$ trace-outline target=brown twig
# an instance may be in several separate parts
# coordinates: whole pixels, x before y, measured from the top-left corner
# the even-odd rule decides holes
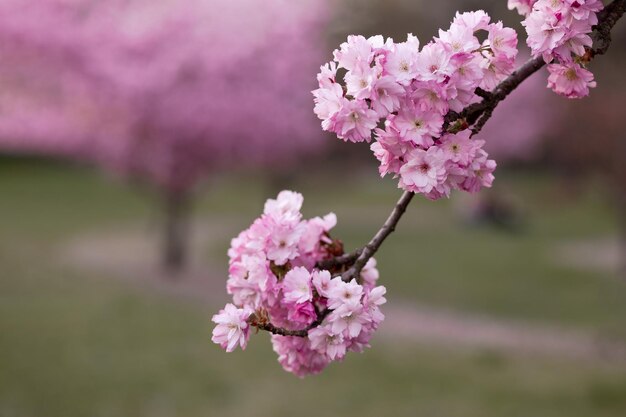
[[[394,231],[398,222],[404,213],[414,195],[414,192],[405,191],[401,196],[388,218],[372,239],[363,247],[361,252],[351,268],[342,274],[342,280],[349,281],[354,278],[360,283],[360,272],[369,260],[376,252],[387,237],[390,234]]]

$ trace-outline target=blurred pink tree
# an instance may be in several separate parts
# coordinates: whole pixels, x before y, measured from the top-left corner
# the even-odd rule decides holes
[[[482,129],[480,137],[486,141],[485,148],[489,154],[495,157],[501,165],[518,162],[530,162],[540,157],[547,141],[557,133],[558,126],[562,111],[557,105],[559,99],[546,89],[545,79],[538,74],[533,74],[506,100],[495,110],[491,121]]]
[[[254,165],[287,167],[295,162],[298,154],[314,150],[322,144],[317,121],[312,114],[310,94],[323,50],[318,28],[324,23],[325,7],[320,1],[256,0],[221,1],[213,0],[129,0],[94,1],[88,0],[5,0],[0,3],[0,146],[3,151],[61,156],[96,163],[125,177],[144,182],[156,188],[167,206],[164,263],[174,270],[183,265],[187,203],[195,185],[204,177],[218,170]]]

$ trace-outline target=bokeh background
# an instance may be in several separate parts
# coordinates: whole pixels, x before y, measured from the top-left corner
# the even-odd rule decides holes
[[[506,10],[506,0],[343,0],[319,1],[197,0],[0,0],[0,416],[316,416],[320,415],[401,416],[626,416],[626,139],[623,127],[625,116],[626,23],[618,22],[609,53],[591,64],[599,85],[586,100],[568,101],[547,91],[545,71],[534,76],[501,105],[481,135],[499,164],[493,188],[475,196],[454,194],[450,200],[433,202],[417,198],[377,256],[382,282],[388,289],[387,317],[365,354],[352,354],[317,376],[299,379],[281,370],[265,333],[253,336],[247,350],[226,354],[210,341],[210,316],[225,303],[228,242],[261,212],[264,201],[285,187],[305,194],[305,217],[335,212],[340,222],[334,232],[350,250],[365,243],[383,222],[400,193],[393,179],[380,179],[368,147],[344,143],[323,134],[311,109],[316,70],[348,34],[382,35],[403,39],[409,31],[426,43],[440,27],[446,28],[456,10],[486,9],[495,19],[521,30],[519,15]]]

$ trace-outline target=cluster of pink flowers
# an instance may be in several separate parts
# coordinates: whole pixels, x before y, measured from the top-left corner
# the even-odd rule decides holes
[[[598,22],[597,13],[604,7],[600,0],[509,0],[509,9],[515,8],[526,17],[522,23],[525,27],[528,35],[527,42],[534,56],[542,56],[548,65],[549,76],[548,81],[548,87],[558,94],[571,98],[580,98],[589,95],[589,89],[596,86],[593,74],[584,67],[586,49],[592,47],[592,40],[590,36],[593,26]]]
[[[301,194],[283,190],[275,200],[270,198],[266,203],[263,215],[232,241],[228,254],[230,259],[227,290],[234,300],[212,318],[215,323],[212,340],[230,353],[238,345],[245,349],[251,326],[261,327],[268,324],[291,331],[308,330],[308,337],[272,335],[272,344],[284,369],[299,376],[319,372],[333,360],[341,360],[348,351],[360,351],[367,347],[370,337],[384,318],[379,308],[385,301],[385,287],[375,285],[378,278],[375,259],[371,259],[361,273],[359,281],[344,282],[340,276],[332,277],[331,271],[315,268],[318,262],[336,255],[340,243],[332,239],[328,232],[336,225],[336,216],[332,214],[307,220],[302,219],[301,209],[303,198]]]
[[[370,37],[352,36],[334,52],[334,61],[322,66],[318,76],[319,88],[313,91],[315,102],[315,112],[322,121],[322,129],[333,132],[344,141],[357,142],[376,140],[370,147],[380,162],[380,176],[390,173],[399,178],[399,186],[403,189],[423,194],[432,199],[448,196],[452,189],[475,191],[482,186],[491,186],[495,162],[487,158],[482,141],[470,140],[467,132],[443,135],[444,116],[451,110],[460,111],[466,106],[481,99],[474,93],[478,87],[490,91],[513,70],[517,51],[517,35],[513,29],[504,27],[501,22],[491,23],[490,18],[484,11],[463,13],[458,13],[447,31],[440,30],[438,36],[420,49],[419,39],[409,34],[405,42],[397,43],[379,36]],[[484,30],[487,38],[481,43],[476,34]],[[343,79],[338,79],[338,72],[343,73]]]

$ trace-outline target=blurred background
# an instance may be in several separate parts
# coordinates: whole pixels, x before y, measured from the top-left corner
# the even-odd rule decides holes
[[[626,416],[626,160],[625,113],[626,23],[618,22],[609,52],[591,65],[599,85],[586,100],[560,99],[545,88],[546,72],[537,73],[503,103],[480,135],[499,164],[493,188],[474,196],[454,194],[450,200],[432,202],[417,198],[377,256],[382,284],[388,288],[387,318],[365,354],[351,354],[319,375],[301,380],[281,370],[265,333],[253,337],[246,351],[227,354],[210,342],[211,315],[225,303],[228,242],[260,214],[265,200],[284,188],[303,192],[305,217],[335,212],[340,222],[332,235],[343,239],[347,250],[363,245],[381,225],[400,193],[393,178],[380,179],[369,147],[345,143],[323,134],[312,111],[316,72],[348,34],[383,35],[402,41],[410,31],[425,43],[441,28],[447,28],[455,12],[482,8],[522,34],[519,15],[506,9],[506,1],[466,0],[430,2],[423,0],[229,0],[0,0],[0,416],[315,416],[319,415],[404,416]],[[520,51],[527,49],[520,34]]]

